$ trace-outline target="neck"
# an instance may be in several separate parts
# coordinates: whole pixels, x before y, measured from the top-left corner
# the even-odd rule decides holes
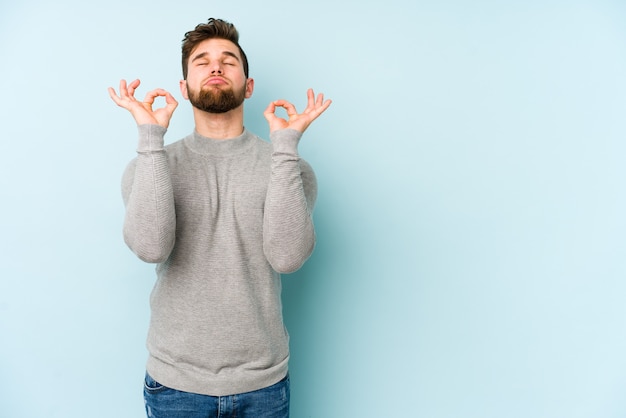
[[[195,128],[198,133],[203,136],[214,139],[228,139],[236,137],[242,134],[243,130],[243,103],[242,105],[230,111],[223,113],[209,113],[193,107],[193,112],[195,124]]]

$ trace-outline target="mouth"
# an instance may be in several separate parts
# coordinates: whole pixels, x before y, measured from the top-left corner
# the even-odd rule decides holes
[[[208,86],[226,85],[228,83],[223,78],[219,77],[212,77],[204,84]]]

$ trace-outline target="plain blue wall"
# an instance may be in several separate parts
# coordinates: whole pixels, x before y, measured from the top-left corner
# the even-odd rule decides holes
[[[137,132],[129,115],[111,102],[105,89],[122,78],[142,78],[140,95],[157,86],[171,90],[181,101],[167,136],[170,143],[192,130],[191,110],[178,93],[180,41],[185,31],[215,15],[238,25],[257,88],[246,109],[247,126],[261,135],[268,135],[262,111],[270,100],[286,97],[302,108],[308,86],[326,93],[335,103],[305,134],[300,152],[315,167],[321,188],[315,215],[319,239],[315,254],[301,271],[285,277],[285,316],[292,338],[293,417],[297,418],[408,417],[447,418],[614,418],[626,416],[626,163],[626,6],[619,0],[465,1],[269,1],[213,2],[27,0],[0,4],[1,229],[0,330],[0,416],[10,418],[143,417],[141,393],[149,294],[154,278],[153,267],[139,262],[123,244],[121,234],[123,211],[118,184],[123,169],[134,153]]]

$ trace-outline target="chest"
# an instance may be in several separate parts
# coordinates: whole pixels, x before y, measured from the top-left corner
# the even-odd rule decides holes
[[[230,218],[253,214],[262,215],[271,171],[271,156],[261,150],[229,156],[215,157],[200,155],[189,152],[169,157],[169,164],[176,208],[177,218],[195,218],[197,223],[199,216],[214,219],[221,217]]]

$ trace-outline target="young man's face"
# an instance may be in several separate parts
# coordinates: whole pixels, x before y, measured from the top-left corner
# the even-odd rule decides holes
[[[245,98],[249,98],[252,94],[253,88],[253,80],[245,77],[242,59],[238,48],[233,42],[223,39],[208,39],[198,44],[195,49],[191,52],[188,63],[187,79],[180,82],[181,92],[184,98],[189,100],[194,107],[210,113],[224,113],[241,106]]]

